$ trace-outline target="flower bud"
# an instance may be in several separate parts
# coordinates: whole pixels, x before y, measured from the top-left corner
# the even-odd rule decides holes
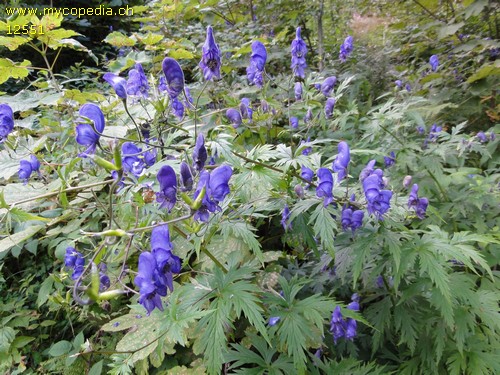
[[[404,187],[407,188],[411,185],[412,181],[412,176],[408,175],[404,177],[403,184]]]

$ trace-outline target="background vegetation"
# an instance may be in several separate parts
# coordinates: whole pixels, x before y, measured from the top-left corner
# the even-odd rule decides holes
[[[225,374],[494,374],[500,372],[499,260],[500,222],[499,124],[500,38],[499,3],[486,0],[442,1],[242,1],[115,1],[41,2],[5,1],[5,7],[91,6],[133,6],[134,16],[74,18],[13,16],[0,9],[0,103],[12,107],[15,126],[0,145],[0,372],[8,374],[32,373],[97,374]],[[181,160],[193,165],[196,135],[204,134],[208,172],[221,165],[231,166],[230,191],[206,223],[192,218],[199,206],[180,194],[172,212],[160,207],[155,194],[161,190],[157,176],[162,167],[172,166],[180,182]],[[137,271],[140,253],[152,250],[151,227],[168,221],[174,254],[181,259],[181,271],[174,274],[174,287],[162,301],[163,310],[148,312],[138,301]],[[193,101],[179,118],[170,110],[174,100],[160,90],[163,59],[168,56],[180,62]],[[94,158],[86,157],[75,138],[83,104],[98,104],[107,121]],[[137,62],[143,65],[150,87],[148,98],[129,96],[124,103],[102,76],[109,71],[126,78]],[[381,219],[373,212],[363,175],[370,159],[384,172],[383,189],[391,191],[390,207]],[[221,80],[206,81],[199,66],[208,25],[212,27],[222,57]],[[117,166],[123,144],[128,141],[157,154],[151,165],[138,175]],[[262,42],[267,50],[263,88],[248,83],[246,73],[255,40]],[[293,76],[290,49],[298,26],[308,49],[304,79]],[[333,203],[325,205],[315,189],[324,181],[316,177],[306,184],[304,166],[318,176],[319,167],[333,169]],[[76,284],[65,255],[72,246],[85,258],[86,269]],[[253,116],[235,128],[225,113],[230,107],[245,113],[241,100],[248,97]],[[9,26],[17,24],[43,25],[45,35],[8,35]],[[19,175],[22,162],[32,155],[41,161],[40,173],[33,172],[27,184]],[[418,197],[429,201],[425,215],[408,204],[413,184],[419,184]],[[344,211],[349,207],[365,212],[359,228],[348,227]],[[343,155],[341,140],[351,149],[346,178],[338,178]],[[338,52],[348,35],[353,36],[353,51],[343,63]],[[334,75],[338,81],[332,92],[325,96],[316,86]],[[109,276],[109,291],[100,291],[96,277]],[[336,99],[332,115],[324,114],[328,96]],[[120,187],[111,176],[112,170],[125,177]],[[435,70],[428,61],[435,54],[440,62]],[[297,99],[296,82],[300,82],[302,93]],[[201,174],[194,173],[195,190]],[[81,305],[88,298],[95,303]]]

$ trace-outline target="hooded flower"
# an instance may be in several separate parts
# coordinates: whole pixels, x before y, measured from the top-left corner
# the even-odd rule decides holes
[[[197,138],[192,158],[193,158],[193,166],[196,171],[201,171],[203,168],[208,157],[207,151],[204,144],[204,139],[203,134],[200,133]]]
[[[418,195],[418,191],[419,189],[418,184],[414,184],[410,193],[408,203],[408,207],[414,209],[416,213],[417,217],[421,218],[419,219],[424,219],[427,207],[428,207],[428,203],[429,203],[427,198],[419,198]]]
[[[161,311],[163,311],[163,307],[159,291],[164,293],[166,296],[166,286],[160,284],[155,282],[155,274],[158,272],[156,259],[151,252],[144,251],[140,254],[138,264],[138,273],[133,282],[139,287],[139,302],[147,311],[148,316],[156,307]],[[158,285],[161,290],[156,290]]]
[[[234,128],[238,128],[240,124],[241,126],[242,121],[242,117],[238,109],[230,108],[226,111],[226,117],[230,120],[233,127]]]
[[[154,276],[156,288],[158,293],[164,297],[167,293],[167,287],[172,293],[173,289],[173,273],[178,274],[181,269],[181,261],[179,257],[175,256],[172,252],[173,246],[170,240],[169,229],[167,223],[154,228],[151,235],[151,243],[152,253],[156,262],[156,271]]]
[[[431,70],[434,72],[436,72],[438,68],[439,64],[439,60],[437,55],[432,55],[430,58],[429,63],[431,66]]]
[[[241,117],[244,119],[249,119],[251,122],[253,115],[253,108],[252,110],[250,99],[246,98],[242,98],[240,103],[239,110],[240,108]]]
[[[113,73],[108,73],[104,74],[103,79],[111,85],[116,93],[120,98],[125,99],[127,98],[127,81],[123,78]]]
[[[204,77],[207,80],[220,79],[221,59],[221,55],[219,47],[215,42],[212,27],[208,25],[207,29],[207,33],[205,42],[202,48],[202,57],[199,66],[202,69]]]
[[[8,136],[12,131],[14,127],[14,120],[12,108],[6,104],[0,104],[0,143],[3,143]]]
[[[324,112],[325,110],[325,117],[328,119],[332,117],[334,108],[336,102],[335,98],[330,98],[332,97],[328,98],[326,102]]]
[[[395,155],[394,151],[391,151],[389,155],[390,156],[384,156],[384,161],[385,165],[387,168],[395,164]]]
[[[298,119],[297,117],[291,117],[290,120],[290,125],[292,129],[298,129],[299,124]]]
[[[342,62],[345,62],[346,60],[352,52],[353,50],[353,38],[352,36],[348,36],[344,41],[340,48],[340,52],[339,57]]]
[[[347,176],[347,167],[350,161],[350,152],[348,144],[343,141],[338,144],[338,154],[335,160],[334,159],[332,170],[338,174],[337,176],[339,181],[343,179]]]
[[[25,160],[21,160],[20,163],[20,167],[18,173],[19,179],[23,181],[26,185],[30,177],[33,172],[38,172],[39,174],[40,163],[36,157],[35,155],[30,155],[30,159],[29,161]]]
[[[316,195],[319,197],[324,197],[324,207],[328,206],[329,204],[333,202],[333,196],[332,192],[333,186],[333,178],[332,174],[329,169],[325,168],[320,168],[317,172],[317,174],[319,181],[318,185],[316,189]]]
[[[298,101],[302,99],[303,90],[301,82],[296,82],[294,87],[294,91],[295,99]]]
[[[199,210],[195,214],[193,219],[207,222],[209,217],[209,212],[213,212],[220,210],[219,203],[229,194],[230,190],[228,183],[232,173],[232,168],[226,165],[221,165],[213,170],[211,174],[206,171],[201,171],[196,191],[194,195],[195,200],[205,186],[206,192],[202,200],[202,204]]]
[[[65,266],[69,268],[73,268],[72,280],[77,280],[82,274],[84,270],[85,260],[80,252],[76,251],[76,249],[72,247],[67,247],[65,255]]]
[[[171,109],[173,113],[177,118],[182,119],[184,116],[184,108],[185,110],[183,103],[176,97],[177,98],[173,98],[171,102]]]
[[[250,83],[262,88],[263,82],[263,72],[264,68],[267,58],[267,52],[265,46],[259,41],[254,41],[251,46],[252,52],[250,59],[250,64],[247,68],[247,78]]]
[[[93,126],[87,123],[79,123],[76,127],[76,142],[81,145],[88,147],[86,151],[79,156],[86,157],[87,154],[93,154],[99,141],[99,135],[95,132],[102,133],[104,130],[105,124],[104,115],[98,106],[91,103],[87,103],[82,106],[79,111],[79,115],[83,118],[88,118],[93,124]]]
[[[362,183],[366,198],[368,203],[367,207],[368,213],[376,215],[379,220],[383,220],[383,215],[389,210],[390,206],[390,200],[392,197],[392,191],[388,190],[382,190],[384,184],[382,179],[383,173],[380,169],[378,169],[364,179]]]
[[[166,88],[170,97],[175,98],[179,96],[183,92],[184,88],[184,74],[179,64],[174,58],[166,57],[162,63],[162,67],[166,80]]]
[[[309,147],[305,147],[302,151],[302,154],[306,156],[310,154],[312,152],[312,148],[310,145]],[[303,145],[301,144],[309,143],[310,141],[310,137],[308,137],[306,141],[302,140],[299,146]]]
[[[397,80],[394,82],[396,86],[398,89],[402,89],[402,82],[401,80]]]
[[[290,222],[289,221],[291,213],[287,204],[285,204],[282,214],[281,224],[283,227],[285,231],[286,231],[292,227]]]
[[[177,188],[177,178],[175,172],[171,166],[165,165],[159,171],[157,175],[157,179],[160,184],[160,191],[156,194],[157,202],[161,203],[160,208],[167,208],[168,212],[170,212],[174,206],[177,200],[176,196]]]
[[[320,89],[324,96],[329,97],[337,81],[336,77],[335,76],[331,76],[331,77],[326,78],[324,82],[321,84],[321,88]]]
[[[481,141],[479,142],[484,143],[488,141],[488,139],[486,135],[483,131],[479,131],[476,135],[476,137]]]
[[[296,38],[292,41],[291,48],[291,53],[292,57],[291,62],[291,67],[294,74],[296,76],[303,79],[305,78],[305,72],[304,70],[307,66],[306,60],[307,48],[306,44],[301,37],[301,29],[299,26],[296,30]]]
[[[137,146],[131,142],[124,142],[121,149],[123,169],[126,172],[131,173],[138,178],[141,175],[145,167],[144,160],[142,153],[142,149]]]
[[[144,98],[148,97],[149,86],[148,81],[141,64],[137,63],[134,69],[129,70],[129,78],[126,85],[128,95],[139,96]]]
[[[349,229],[354,233],[357,228],[361,227],[364,214],[363,210],[353,210],[352,208],[348,208],[344,207],[342,211],[341,222],[343,230],[346,231]]]
[[[302,165],[301,170],[301,177],[309,182],[311,182],[313,177],[314,177],[314,173],[313,170]]]
[[[312,121],[313,118],[312,109],[310,108],[309,107],[304,118],[304,122],[307,124]]]
[[[193,175],[191,171],[191,169],[187,163],[183,161],[180,166],[181,187],[181,191],[185,192],[188,191],[192,190],[193,184]]]
[[[371,174],[373,173],[375,164],[376,164],[376,160],[372,159],[374,160],[369,161],[365,168],[362,170],[359,176],[359,180],[362,181]]]

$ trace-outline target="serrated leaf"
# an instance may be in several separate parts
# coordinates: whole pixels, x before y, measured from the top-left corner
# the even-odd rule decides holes
[[[104,39],[104,43],[105,42],[119,48],[124,47],[130,47],[135,45],[135,41],[120,32],[115,31],[111,33]]]
[[[38,293],[37,302],[37,306],[40,307],[48,300],[50,291],[52,291],[54,281],[52,277],[51,278],[50,276],[45,279],[41,285]]]
[[[168,56],[173,58],[176,59],[190,59],[194,58],[194,54],[191,52],[187,50],[182,48],[177,48],[179,49],[172,50],[168,52]]]
[[[14,51],[15,50],[20,46],[30,41],[32,39],[27,37],[16,36],[12,37],[0,36],[0,45],[3,46],[7,47],[10,51]]]
[[[10,327],[4,326],[5,327],[0,327],[0,353],[9,351],[10,344],[11,344],[15,337],[15,333],[14,329]]]
[[[29,69],[27,67],[31,65],[31,62],[27,60],[24,60],[20,63],[16,63],[9,59],[5,58],[0,58],[0,84],[6,82],[9,78],[20,79],[27,77],[29,73]]]
[[[6,237],[0,241],[0,260],[6,255],[9,250],[26,240],[31,238],[37,233],[46,227],[43,225],[34,225],[36,226],[31,226],[27,228],[20,232],[15,233]]]
[[[466,83],[472,83],[481,79],[485,78],[489,76],[498,76],[500,73],[500,63],[498,60],[494,63],[490,64],[484,64],[483,66],[467,79]]]

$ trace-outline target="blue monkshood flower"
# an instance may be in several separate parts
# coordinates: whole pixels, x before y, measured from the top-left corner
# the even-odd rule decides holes
[[[144,152],[143,156],[144,158],[144,162],[146,165],[148,167],[153,166],[156,161],[157,153],[157,149],[153,147],[153,148],[150,149]]]
[[[163,93],[168,91],[168,88],[166,79],[164,75],[163,75],[159,77],[158,89],[159,93]]]
[[[194,100],[190,92],[190,89],[186,86],[184,90],[185,96],[185,98],[184,103],[186,107],[189,107],[194,101]]]
[[[99,292],[102,292],[108,289],[109,289],[111,283],[109,277],[106,273],[107,269],[107,267],[104,263],[100,263],[98,269],[99,267],[99,282],[100,280],[99,287]]]
[[[316,189],[316,195],[319,197],[324,197],[324,201],[323,203],[324,207],[328,206],[329,204],[333,202],[333,197],[332,193],[333,185],[333,178],[332,174],[329,169],[325,168],[320,168],[317,172],[317,177],[318,175],[319,182]]]
[[[148,81],[141,64],[137,63],[134,69],[129,70],[129,76],[126,87],[128,95],[139,96],[144,98],[148,97],[149,86]]]
[[[230,108],[226,111],[226,117],[230,120],[233,127],[233,128],[237,128],[241,125],[242,121],[242,117],[238,109]]]
[[[364,212],[361,210],[352,210],[354,209],[344,207],[342,211],[341,222],[344,231],[351,229],[354,234],[357,228],[361,227],[364,215]]]
[[[103,79],[110,84],[118,96],[119,97],[123,99],[127,99],[127,81],[123,78],[113,73],[108,73],[104,74]]]
[[[352,36],[348,36],[344,41],[340,48],[340,52],[339,57],[342,62],[345,62],[346,60],[352,52],[353,50],[353,38]]]
[[[137,146],[131,142],[124,142],[121,149],[123,169],[126,172],[131,173],[138,178],[141,175],[145,167],[144,158],[142,154],[142,149]]]
[[[269,326],[273,326],[277,324],[279,322],[280,318],[281,317],[270,317],[268,323]]]
[[[206,39],[204,44],[202,48],[202,57],[199,66],[202,69],[205,80],[220,79],[221,69],[221,55],[219,47],[216,43],[213,34],[212,26],[208,26],[207,29]]]
[[[328,119],[332,117],[334,108],[336,102],[335,98],[329,97],[326,102],[324,111],[325,113],[325,117]]]
[[[430,58],[429,63],[431,66],[431,70],[434,72],[436,72],[438,68],[439,64],[439,60],[437,55],[432,55]]]
[[[391,151],[389,155],[390,156],[384,156],[384,161],[385,165],[387,168],[395,164],[395,155],[394,151]]]
[[[310,154],[312,151],[312,147],[310,146],[303,149],[302,154],[306,156]],[[309,143],[310,141],[310,137],[308,137],[306,141],[302,140],[299,146],[305,143]]]
[[[263,72],[264,68],[267,58],[267,52],[265,46],[259,41],[254,41],[251,46],[252,51],[250,59],[250,64],[247,68],[247,78],[250,84],[254,84],[259,87],[262,87],[263,83]]]
[[[251,108],[251,104],[250,99],[246,98],[242,98],[240,103],[239,110],[240,108],[241,117],[244,119],[249,119],[251,122],[253,115],[253,109]]]
[[[199,210],[195,214],[193,219],[207,222],[209,217],[209,212],[214,212],[220,210],[219,203],[223,201],[226,196],[230,193],[230,189],[228,183],[232,173],[232,168],[226,165],[221,165],[213,170],[211,174],[206,171],[201,171],[196,191],[194,195],[195,200],[201,192],[204,186],[206,190],[204,198],[202,200],[202,204]]]
[[[343,179],[347,176],[347,167],[350,161],[350,150],[348,144],[343,141],[338,144],[338,154],[335,160],[334,160],[332,168],[334,172],[336,172],[339,181]]]
[[[437,141],[439,134],[442,130],[442,128],[441,126],[437,126],[437,124],[433,124],[430,129],[429,133],[427,137],[424,141],[424,148],[427,146],[428,142],[433,142]]]
[[[405,86],[405,88],[407,92],[411,92],[411,86],[408,82]]]
[[[355,293],[351,296],[351,300],[352,302],[347,305],[347,308],[353,311],[359,311],[360,309],[359,303],[360,299],[358,294],[356,293]]]
[[[80,277],[84,270],[85,260],[80,252],[76,251],[76,249],[72,247],[67,247],[65,255],[65,266],[69,268],[73,268],[72,279],[76,280]]]
[[[86,157],[87,154],[93,154],[99,141],[100,135],[95,132],[94,129],[99,133],[104,132],[105,122],[104,115],[98,106],[91,103],[87,103],[82,106],[79,111],[79,115],[83,118],[87,118],[91,120],[93,124],[93,126],[87,123],[79,123],[76,127],[76,142],[81,145],[88,147],[86,151],[78,156]]]
[[[287,204],[285,204],[282,214],[281,224],[283,227],[285,231],[292,228],[292,226],[290,222],[289,221],[291,214],[289,208]]]
[[[0,104],[0,143],[3,143],[7,138],[9,134],[13,131],[14,125],[14,116],[12,108],[6,104]]]
[[[151,252],[144,251],[140,254],[138,264],[138,273],[133,282],[139,287],[139,292],[140,296],[138,301],[146,310],[148,315],[156,308],[163,312],[163,307],[161,299],[161,294],[157,292],[164,292],[166,296],[166,286],[158,284],[157,280],[155,280],[155,276],[158,272],[156,259]]]
[[[309,107],[304,118],[304,121],[307,125],[311,120],[312,122],[313,116],[312,111]]]
[[[372,159],[374,160],[369,161],[365,168],[362,170],[359,176],[359,180],[362,181],[371,174],[373,173],[375,164],[376,164],[376,160]]]
[[[321,88],[320,89],[324,96],[329,97],[337,81],[337,79],[335,76],[331,76],[331,77],[326,78],[324,82],[321,84]]]
[[[301,82],[296,82],[294,87],[294,91],[295,99],[298,101],[302,99],[303,90]]]
[[[304,193],[304,189],[301,184],[296,184],[294,188],[294,191],[299,198],[302,199],[303,199],[305,195]]]
[[[419,134],[423,135],[425,132],[425,128],[422,126],[418,126],[416,129]]]
[[[425,216],[426,210],[428,206],[428,202],[429,203],[427,198],[419,198],[418,195],[418,191],[419,189],[418,184],[414,184],[410,193],[408,202],[408,206],[409,208],[413,208],[416,212],[417,217],[421,218],[422,220]]]
[[[207,151],[204,144],[204,139],[203,134],[200,133],[197,138],[192,157],[193,159],[193,168],[198,172],[202,170],[208,157]]]
[[[339,339],[345,336],[345,322],[342,315],[341,311],[340,306],[336,306],[332,314],[330,323],[331,323],[330,327],[330,331],[333,335],[334,343],[336,344],[338,340]]]
[[[306,44],[301,37],[301,28],[297,26],[296,33],[296,38],[292,41],[291,48],[291,56],[292,54],[291,63],[291,67],[294,74],[296,76],[303,79],[305,78],[305,72],[304,70],[307,66],[306,60],[307,48]]]
[[[166,57],[162,63],[162,69],[164,73],[166,80],[167,89],[168,93],[171,98],[175,98],[179,96],[183,92],[184,88],[184,74],[179,64],[174,58]]]
[[[378,275],[376,279],[376,286],[381,289],[385,288],[385,286],[384,279],[382,275]],[[394,277],[390,276],[387,281],[389,287],[392,287],[394,283],[393,278]]]
[[[159,272],[156,276],[156,285],[161,284],[162,287],[165,286],[171,291],[173,291],[173,277],[172,273],[179,273],[181,269],[181,263],[180,258],[172,254],[173,246],[170,239],[169,229],[167,223],[154,228],[151,235],[151,245],[152,253],[156,260],[157,268]]]
[[[408,175],[404,177],[403,182],[403,186],[406,188],[408,188],[410,185],[412,181],[412,176],[410,175]]]
[[[477,133],[476,136],[480,141],[482,143],[484,143],[488,141],[488,139],[486,135],[483,131],[481,131]]]
[[[185,192],[190,191],[191,191],[193,186],[193,175],[191,171],[191,169],[187,163],[183,161],[180,166],[181,191]]]
[[[401,80],[397,80],[394,82],[396,86],[398,89],[402,89],[402,82]]]
[[[18,171],[18,175],[20,180],[24,181],[24,184],[28,184],[27,183],[30,177],[33,172],[37,172],[39,173],[40,166],[40,162],[38,160],[35,155],[30,155],[30,160],[21,160],[20,163],[20,167]]]
[[[352,341],[356,336],[357,334],[357,323],[355,319],[349,318],[346,322],[345,338]]]
[[[165,165],[159,171],[157,175],[157,179],[160,184],[160,191],[156,195],[156,200],[161,204],[159,208],[167,208],[168,212],[170,212],[174,206],[177,200],[176,194],[177,192],[177,178],[175,172],[171,166]]]
[[[309,182],[311,182],[314,176],[314,174],[313,170],[302,165],[301,170],[301,177]]]
[[[297,117],[291,117],[290,120],[290,125],[292,129],[298,129],[299,123],[299,121]]]
[[[266,100],[262,99],[261,100],[260,107],[263,113],[268,113],[270,109],[269,104]]]
[[[392,197],[392,191],[388,190],[382,190],[384,183],[382,178],[383,172],[380,170],[376,170],[363,180],[363,187],[368,204],[367,207],[368,213],[377,215],[376,216],[379,220],[383,220],[383,215],[389,210],[390,206],[390,200]]]
[[[177,118],[182,119],[184,116],[184,108],[185,110],[183,103],[176,97],[172,99],[171,104],[171,109],[173,113]]]

